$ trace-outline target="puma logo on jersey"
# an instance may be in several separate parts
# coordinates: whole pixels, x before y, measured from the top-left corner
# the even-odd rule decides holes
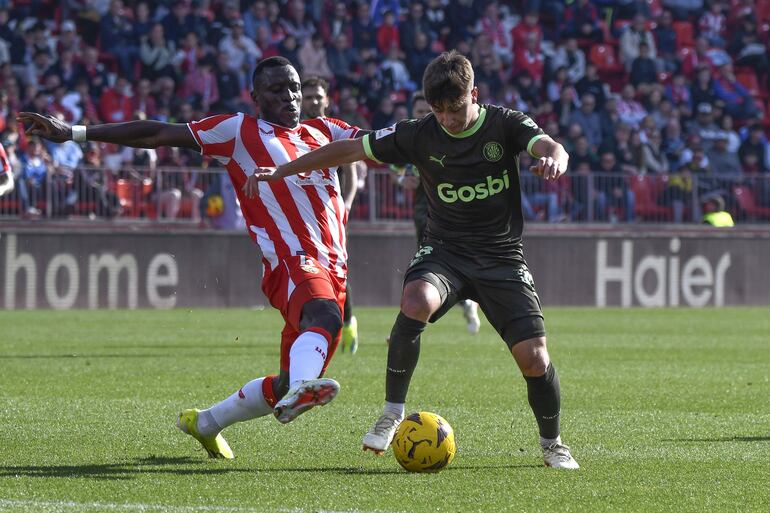
[[[444,167],[444,163],[443,162],[446,157],[446,155],[443,155],[440,159],[434,156],[429,156],[429,160],[438,163],[442,168]]]

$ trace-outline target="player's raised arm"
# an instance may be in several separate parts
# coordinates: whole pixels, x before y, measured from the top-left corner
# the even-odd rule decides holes
[[[547,135],[538,139],[532,146],[531,154],[538,159],[537,163],[530,167],[530,172],[547,180],[556,180],[566,172],[569,160],[569,155],[562,145]]]
[[[366,159],[363,139],[346,139],[337,141],[316,149],[288,163],[278,166],[274,171],[268,168],[259,168],[249,177],[244,185],[243,190],[247,197],[252,197],[257,194],[259,181],[276,181],[297,174],[318,169],[327,169]]]
[[[186,124],[182,123],[167,123],[156,121],[135,121],[88,126],[79,125],[71,126],[51,116],[44,116],[36,113],[22,112],[17,115],[17,120],[24,124],[26,133],[30,135],[36,135],[56,143],[61,143],[71,139],[81,143],[87,140],[111,143],[140,148],[156,148],[162,146],[169,146],[187,148],[199,150],[199,146]]]

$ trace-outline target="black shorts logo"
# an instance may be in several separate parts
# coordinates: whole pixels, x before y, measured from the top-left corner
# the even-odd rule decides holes
[[[411,267],[415,265],[423,260],[425,256],[430,254],[434,251],[432,246],[422,246],[416,253],[414,257],[410,262],[409,267]]]

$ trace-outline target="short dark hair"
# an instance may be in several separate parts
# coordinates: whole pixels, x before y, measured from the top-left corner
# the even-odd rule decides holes
[[[422,90],[418,90],[413,93],[412,98],[412,104],[416,103],[418,101],[427,101],[425,97],[425,95]]]
[[[289,60],[280,56],[272,56],[259,61],[252,75],[252,86],[257,90],[257,85],[261,77],[264,70],[270,68],[293,66]]]
[[[301,89],[312,87],[321,87],[328,96],[329,89],[329,82],[325,78],[317,76],[312,76],[305,79],[302,83]]]
[[[431,61],[426,68],[423,77],[423,89],[426,99],[430,105],[443,108],[456,106],[467,92],[472,88],[474,80],[474,73],[470,61],[456,50],[442,53]]]

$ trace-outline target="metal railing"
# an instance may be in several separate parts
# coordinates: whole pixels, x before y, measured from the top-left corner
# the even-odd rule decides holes
[[[592,172],[568,174],[556,182],[546,182],[528,173],[521,174],[522,205],[525,218],[530,221],[586,223],[701,223],[703,200],[720,196],[726,209],[742,222],[770,222],[770,176],[760,175],[634,175]],[[0,219],[89,219],[97,221],[121,220],[139,223],[169,222],[195,224],[221,214],[222,205],[208,200],[221,189],[223,169],[163,168],[154,169],[131,167],[118,170],[84,167],[67,173],[48,173],[41,184],[16,178],[16,190],[0,199]],[[364,186],[359,191],[349,218],[354,221],[408,223],[412,221],[414,206],[414,191],[403,188],[392,171],[376,168],[368,171]]]

